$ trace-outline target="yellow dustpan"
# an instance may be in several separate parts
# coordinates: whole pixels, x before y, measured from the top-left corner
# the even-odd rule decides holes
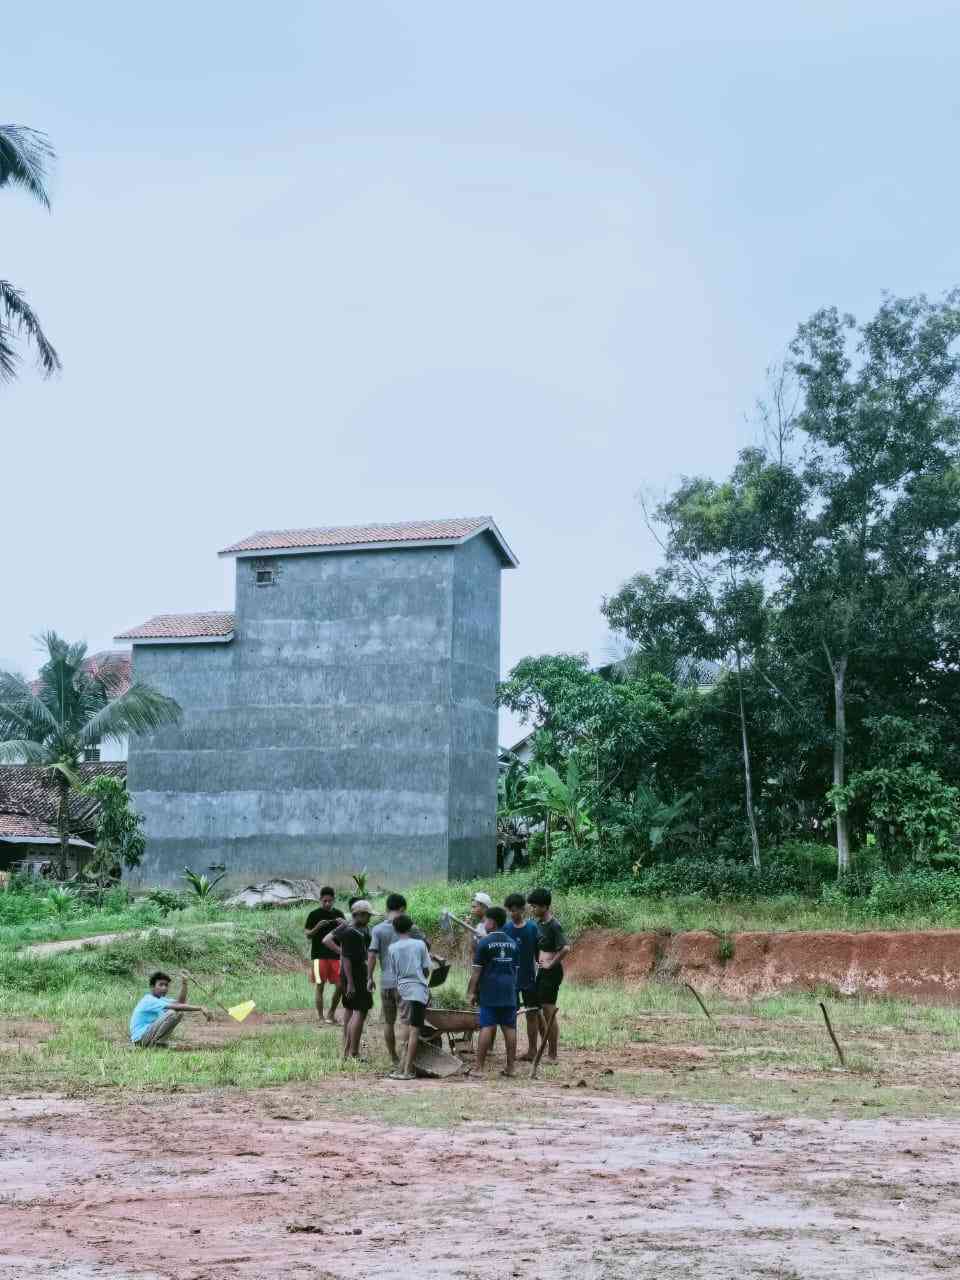
[[[229,1016],[239,1023],[243,1022],[256,1007],[255,1002],[251,1000],[248,1000],[239,1004],[225,1009]]]

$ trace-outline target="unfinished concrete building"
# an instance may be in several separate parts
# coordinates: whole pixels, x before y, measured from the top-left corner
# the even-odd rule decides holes
[[[495,870],[497,747],[496,683],[499,675],[501,571],[517,561],[492,519],[484,517],[355,527],[277,531],[254,534],[219,553],[236,559],[236,611],[157,616],[117,637],[132,642],[134,675],[176,699],[184,710],[181,724],[130,742],[129,789],[145,820],[148,850],[138,878],[145,884],[174,884],[187,866],[198,871],[223,868],[231,886],[270,876],[316,876],[346,885],[352,873],[367,867],[373,884],[400,885],[431,877],[463,878]]]

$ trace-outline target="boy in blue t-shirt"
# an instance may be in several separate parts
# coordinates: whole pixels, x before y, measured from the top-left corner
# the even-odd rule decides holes
[[[515,1075],[517,994],[517,944],[503,932],[507,913],[500,906],[487,909],[485,920],[486,935],[477,945],[469,991],[471,1003],[479,1005],[479,1037],[476,1064],[478,1070],[482,1070],[487,1054],[492,1046],[498,1025],[502,1030],[506,1049],[506,1068],[502,1074],[509,1076]]]
[[[536,991],[537,958],[539,930],[535,921],[525,918],[525,897],[519,893],[512,893],[505,898],[505,905],[510,917],[504,927],[504,932],[517,944],[517,982],[519,1002],[526,1014],[527,1040],[527,1052],[520,1057],[520,1061],[533,1061],[536,1056],[539,1036],[540,1004]]]
[[[203,1006],[187,1004],[187,978],[182,977],[178,999],[169,996],[170,976],[159,970],[149,977],[149,992],[143,996],[134,1009],[130,1021],[130,1037],[132,1044],[141,1047],[157,1047],[165,1044],[181,1020],[185,1012],[200,1012],[208,1022],[212,1016]]]

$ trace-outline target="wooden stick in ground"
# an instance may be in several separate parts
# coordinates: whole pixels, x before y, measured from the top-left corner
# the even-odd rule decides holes
[[[684,986],[692,993],[698,1004],[709,1021],[713,1023],[714,1019],[698,993],[690,983],[684,983]]]
[[[530,1079],[535,1079],[542,1056],[546,1047],[549,1034],[557,1015],[557,1007],[555,1006],[549,1018],[546,1023],[541,1042],[537,1053],[533,1062]]]
[[[845,1060],[843,1052],[834,1033],[826,1007],[823,1002],[819,1002],[819,1006],[828,1032],[838,1057],[841,1066],[845,1068]]]

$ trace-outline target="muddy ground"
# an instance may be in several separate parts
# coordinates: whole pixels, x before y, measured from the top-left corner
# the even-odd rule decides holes
[[[416,1101],[451,1113],[452,1128],[414,1128],[332,1111],[339,1083],[242,1093],[227,1091],[121,1101],[8,1096],[0,1113],[0,1275],[6,1280],[260,1280],[344,1280],[348,1277],[625,1280],[639,1276],[778,1280],[955,1276],[960,1254],[960,1123],[950,1119],[795,1119],[712,1106],[629,1099],[577,1087],[535,1086],[536,1112],[530,1120],[531,1086],[489,1079],[448,1083],[369,1081],[362,1088],[401,1109]],[[457,1120],[458,1107],[475,1113],[493,1100],[498,1119]]]

